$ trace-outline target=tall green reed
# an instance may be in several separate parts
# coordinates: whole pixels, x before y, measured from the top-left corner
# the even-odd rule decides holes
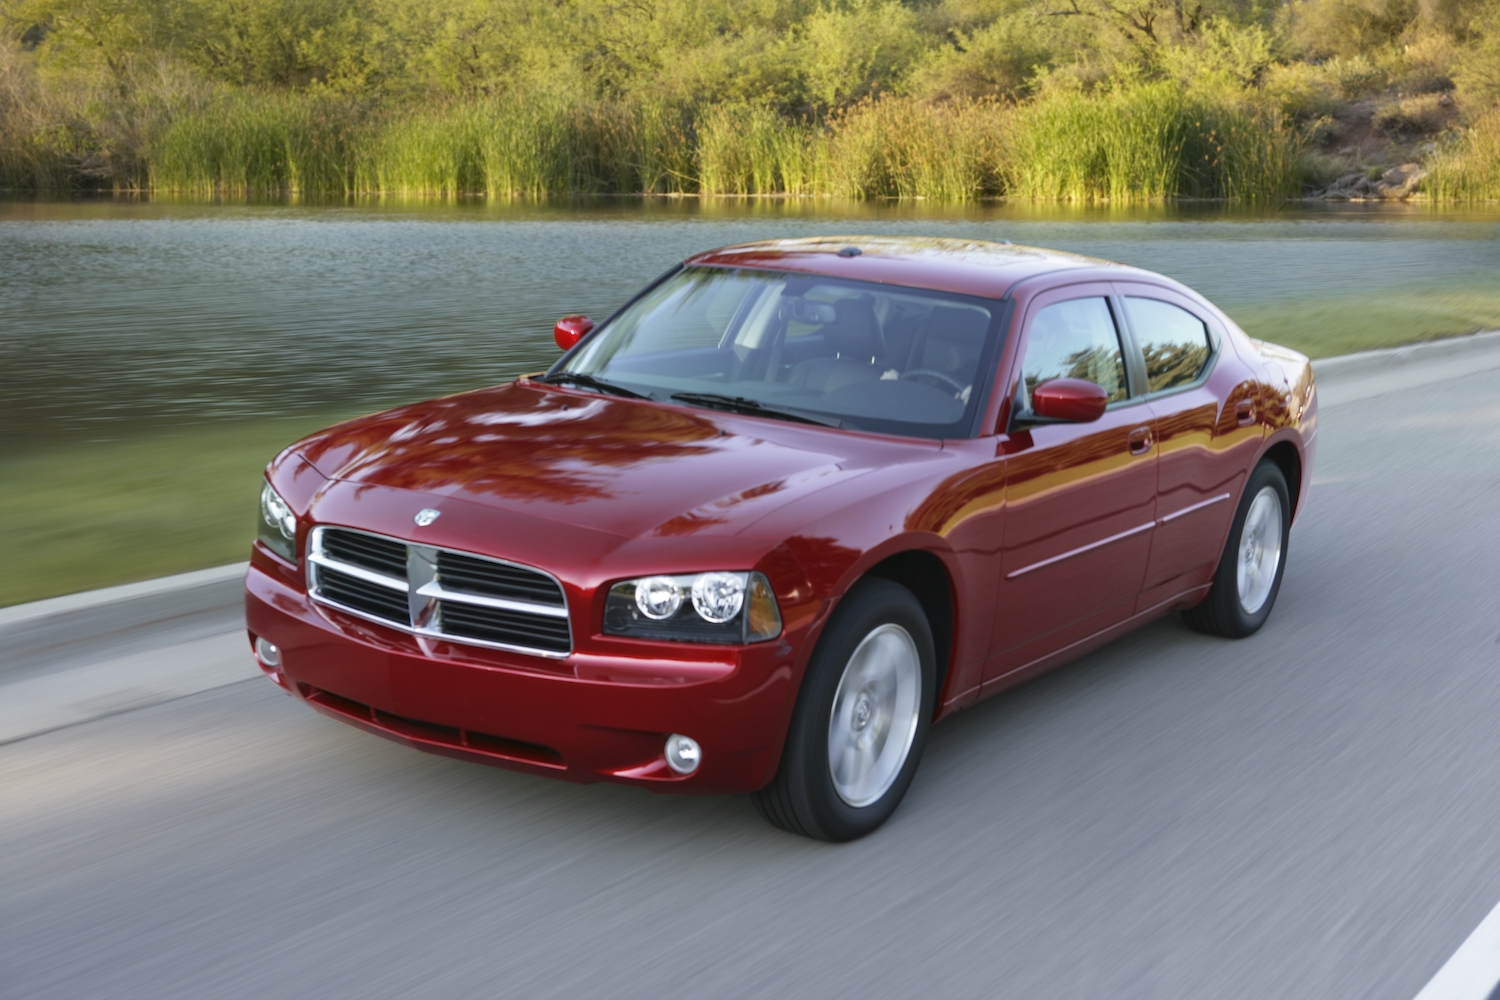
[[[1500,106],[1480,118],[1435,155],[1431,162],[1431,173],[1424,183],[1425,192],[1436,202],[1490,201],[1500,200]]]
[[[602,102],[533,93],[416,108],[378,107],[356,99],[304,93],[219,89],[190,93],[164,112],[141,157],[154,190],[237,195],[300,193],[330,195],[541,197],[587,193],[664,193],[828,195],[851,198],[922,198],[953,203],[1000,195],[1047,201],[1125,202],[1186,197],[1269,199],[1295,192],[1300,147],[1277,117],[1221,99],[1186,94],[1169,84],[1148,82],[1093,93],[1055,92],[1016,106],[983,101],[930,104],[899,96],[866,100],[817,123],[788,119],[766,105],[728,104],[700,108],[641,100]],[[25,142],[0,134],[0,182],[40,189],[77,181],[91,138],[76,131],[40,141],[34,128]],[[1445,197],[1473,197],[1494,181],[1463,180],[1496,158],[1481,149],[1490,128],[1471,133],[1462,174],[1452,154]]]
[[[1008,194],[1040,200],[1129,202],[1198,197],[1270,200],[1295,193],[1298,149],[1294,138],[1278,117],[1190,95],[1168,82],[1123,86],[1098,94],[1067,91],[1048,94],[1017,109],[1008,139],[1004,185]]]
[[[821,193],[824,180],[822,172],[826,152],[824,138],[810,126],[784,118],[769,107],[739,103],[711,106],[701,113],[697,121],[697,187],[703,194],[780,194],[803,195]]]
[[[999,193],[1007,110],[1002,105],[986,102],[965,102],[934,106],[903,98],[887,98],[858,104],[831,121],[827,149],[827,193],[853,198],[888,197],[964,202]]]
[[[539,96],[454,103],[413,114],[392,113],[370,130],[354,181],[358,191],[399,195],[485,195],[491,197],[541,197],[582,193],[674,193],[689,189],[693,182],[691,124],[682,109],[652,103],[610,104]]]
[[[149,150],[150,182],[153,189],[188,193],[250,195],[295,192],[347,194],[355,190],[355,164],[364,129],[365,110],[359,102],[329,97],[247,90],[224,92],[173,117]]]

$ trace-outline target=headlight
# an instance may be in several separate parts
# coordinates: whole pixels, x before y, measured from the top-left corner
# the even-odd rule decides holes
[[[258,538],[270,550],[290,561],[296,562],[296,518],[290,507],[267,482],[263,486],[260,502],[260,517],[258,527]]]
[[[783,629],[779,609],[767,579],[758,572],[710,572],[699,574],[649,577],[619,582],[610,588],[605,608],[604,629],[606,634],[652,639],[735,644],[765,641],[777,637]]]

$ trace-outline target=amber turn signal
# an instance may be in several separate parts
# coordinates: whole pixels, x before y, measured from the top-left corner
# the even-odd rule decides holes
[[[746,642],[765,641],[776,637],[782,631],[782,622],[777,603],[765,578],[758,573],[750,575],[746,605]]]

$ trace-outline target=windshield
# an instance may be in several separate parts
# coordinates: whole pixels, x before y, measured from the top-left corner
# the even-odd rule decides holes
[[[823,422],[879,432],[932,438],[968,436],[994,357],[999,303],[945,293],[813,276],[743,269],[686,268],[647,292],[594,334],[547,377],[584,376],[663,401],[677,402],[754,412],[757,407]]]

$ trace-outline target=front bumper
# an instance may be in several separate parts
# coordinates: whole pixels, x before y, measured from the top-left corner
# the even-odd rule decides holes
[[[744,793],[764,787],[775,774],[795,695],[793,646],[784,639],[746,647],[704,646],[689,654],[680,644],[628,643],[629,655],[577,652],[563,661],[435,643],[319,607],[258,551],[247,576],[246,616],[252,644],[260,636],[280,648],[280,664],[272,679],[323,714],[416,749],[461,759],[582,782],[601,780],[640,785],[664,792]],[[703,764],[689,776],[675,774],[663,758],[665,739],[674,732],[693,737],[703,748]],[[697,654],[698,660],[672,659]]]

